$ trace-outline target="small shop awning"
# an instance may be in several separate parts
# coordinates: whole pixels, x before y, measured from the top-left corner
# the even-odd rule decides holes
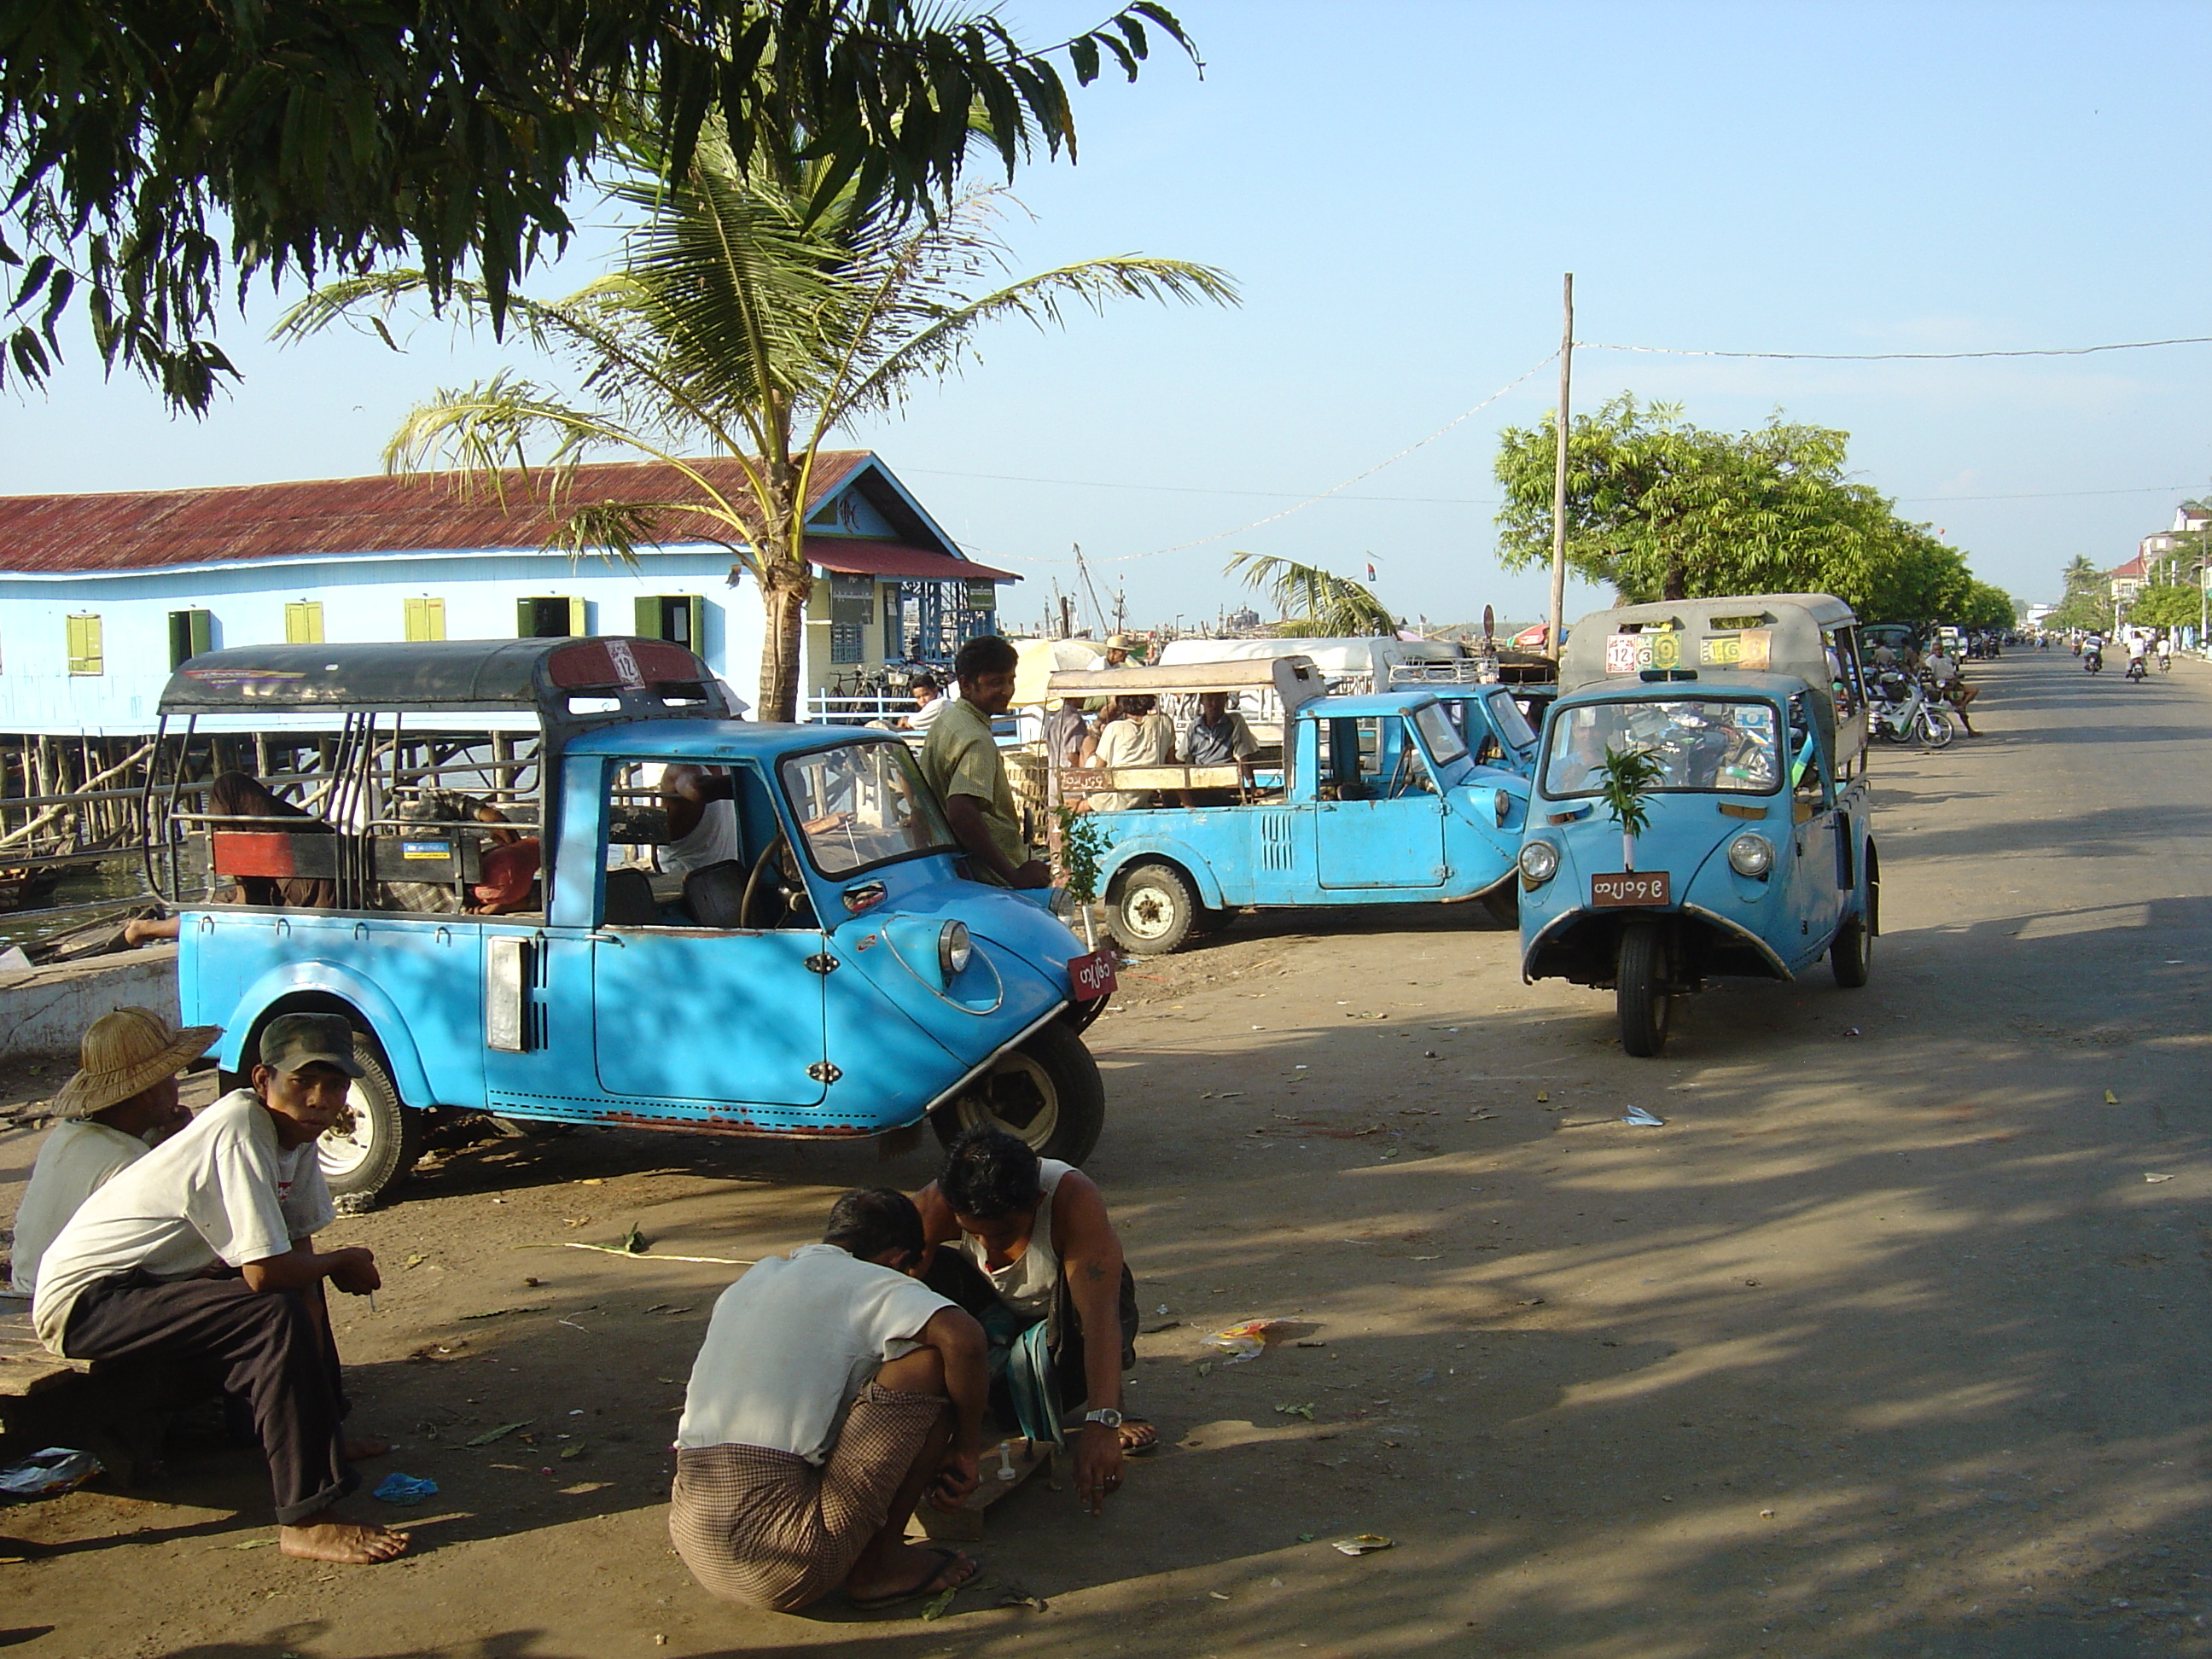
[[[932,550],[892,542],[854,538],[810,536],[805,542],[807,560],[821,568],[839,574],[915,579],[1008,581],[1023,580],[1019,575]]]

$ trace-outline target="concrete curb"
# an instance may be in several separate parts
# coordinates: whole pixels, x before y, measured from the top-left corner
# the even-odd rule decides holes
[[[161,944],[120,954],[29,969],[0,977],[0,1064],[21,1062],[33,1058],[59,1057],[75,1063],[82,1031],[93,1020],[120,1006],[149,1006],[173,1023],[178,1018],[177,946]]]

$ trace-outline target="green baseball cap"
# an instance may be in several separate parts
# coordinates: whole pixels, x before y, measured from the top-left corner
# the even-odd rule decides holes
[[[259,1062],[280,1073],[290,1075],[313,1063],[326,1064],[350,1078],[360,1079],[365,1073],[353,1055],[354,1036],[351,1026],[343,1016],[329,1013],[295,1013],[280,1016],[262,1031],[258,1045]]]

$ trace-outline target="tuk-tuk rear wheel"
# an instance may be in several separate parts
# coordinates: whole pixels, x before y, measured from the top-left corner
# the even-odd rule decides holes
[[[1177,870],[1165,864],[1153,863],[1139,866],[1122,878],[1113,895],[1108,915],[1109,931],[1124,949],[1138,954],[1170,954],[1183,947],[1197,929],[1202,907],[1188,879]]]
[[[422,1153],[423,1130],[422,1115],[403,1104],[376,1040],[357,1028],[353,1034],[353,1055],[365,1074],[349,1085],[347,1112],[317,1143],[318,1158],[332,1197],[373,1198],[404,1176]]]
[[[1867,984],[1870,976],[1871,940],[1863,915],[1848,920],[1837,933],[1830,948],[1830,964],[1835,982],[1842,988],[1860,988]]]
[[[1479,896],[1480,905],[1488,916],[1500,927],[1510,930],[1518,930],[1520,912],[1517,880],[1510,880]]]
[[[1037,1030],[1017,1048],[1009,1050],[956,1098],[930,1115],[932,1126],[942,1143],[949,1146],[967,1129],[985,1125],[1009,1133],[1030,1146],[1039,1156],[1079,1164],[1094,1147],[1103,1127],[1104,1090],[1096,1063],[1079,1034],[1057,1019]]]
[[[1656,1057],[1664,1050],[1671,1024],[1672,996],[1667,987],[1665,937],[1660,923],[1637,920],[1623,928],[1619,945],[1616,978],[1617,1005],[1623,1049],[1634,1057]]]

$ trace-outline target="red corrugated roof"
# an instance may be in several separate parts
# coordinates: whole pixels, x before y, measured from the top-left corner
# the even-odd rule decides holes
[[[1018,575],[964,559],[957,560],[938,551],[879,540],[809,536],[805,544],[808,560],[824,569],[842,574],[918,578],[1019,580]]]
[[[461,491],[455,474],[369,477],[178,490],[91,495],[0,497],[0,571],[59,574],[131,570],[293,557],[436,550],[540,549],[550,539],[544,473],[525,477],[509,474],[504,502],[490,490]],[[654,463],[609,463],[578,469],[568,501],[680,501],[697,497],[696,489],[674,468]],[[833,492],[869,459],[869,451],[819,453],[814,480],[814,502]],[[744,489],[738,463],[725,459],[694,463],[717,489],[726,493]],[[665,532],[672,542],[692,539],[681,511],[670,514]]]

